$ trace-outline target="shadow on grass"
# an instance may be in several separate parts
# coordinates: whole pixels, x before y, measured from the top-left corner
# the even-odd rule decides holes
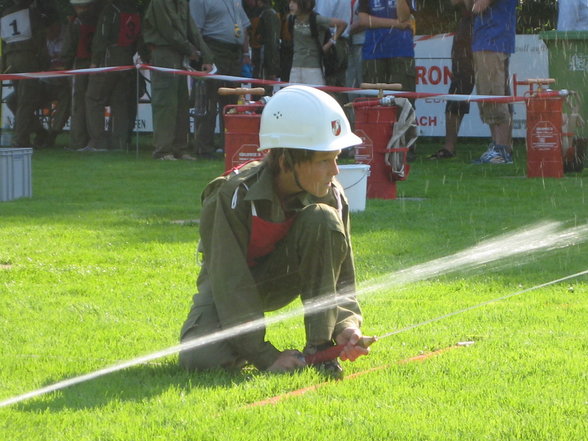
[[[214,370],[198,372],[187,372],[173,361],[163,363],[142,365],[119,371],[108,375],[84,382],[18,405],[19,410],[37,413],[62,411],[66,409],[73,410],[79,410],[103,407],[114,401],[119,402],[134,402],[139,403],[161,395],[169,390],[173,390],[177,394],[199,388],[220,390],[231,388],[238,384],[248,381],[251,377],[247,370],[237,371]],[[47,381],[47,385],[52,385],[61,380]],[[72,374],[72,378],[78,374]]]

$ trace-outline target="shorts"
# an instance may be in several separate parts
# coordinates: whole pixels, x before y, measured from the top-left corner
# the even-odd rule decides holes
[[[452,60],[452,78],[448,93],[449,94],[469,95],[472,93],[475,83],[475,77],[473,65],[473,60],[470,58],[457,58]],[[445,112],[447,113],[461,116],[469,113],[470,107],[470,103],[467,101],[447,101]]]
[[[293,67],[291,68],[289,80],[292,83],[296,83],[312,85],[326,85],[322,70],[321,68],[299,67]]]
[[[508,84],[509,76],[509,55],[501,52],[483,51],[473,52],[475,71],[475,82],[478,95],[492,95],[503,96],[510,95],[510,88]],[[479,102],[480,115],[483,122],[487,124],[492,125],[507,123],[511,122],[511,107],[508,103],[486,102]]]
[[[395,57],[393,58],[369,59],[363,61],[363,81],[369,83],[401,83],[403,91],[415,92],[416,88],[416,74],[415,59],[411,57]]]

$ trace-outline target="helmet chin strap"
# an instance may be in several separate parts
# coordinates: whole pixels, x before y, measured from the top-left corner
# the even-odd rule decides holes
[[[303,191],[309,192],[302,186],[302,185],[299,180],[298,175],[295,169],[293,168],[292,170],[295,182],[298,187]]]
[[[283,155],[284,160],[285,164],[292,172],[294,179],[296,185],[303,191],[307,191],[302,185],[299,180],[298,175],[296,171],[295,166],[293,162],[289,152],[285,151]]]

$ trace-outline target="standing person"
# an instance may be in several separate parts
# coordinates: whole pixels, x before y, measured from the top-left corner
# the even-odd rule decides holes
[[[71,114],[71,90],[70,83],[67,77],[49,78],[44,80],[43,105],[48,107],[52,110],[49,122],[49,130],[46,142],[46,147],[53,147],[57,136],[61,133]],[[50,62],[49,70],[59,71],[65,69],[65,63],[63,59],[63,47],[67,29],[60,17],[56,12],[51,18],[47,31],[47,45]]]
[[[130,103],[136,93],[134,86],[135,71],[121,71],[123,72],[100,73],[90,75],[88,87],[86,94],[86,106],[90,139],[88,147],[99,150],[123,150],[127,149],[128,132],[132,110]],[[127,66],[133,64],[133,59],[138,47],[138,41],[141,30],[141,20],[135,0],[113,0],[103,8],[98,20],[97,29],[92,42],[92,60],[91,67]],[[105,130],[104,112],[106,105],[110,105],[110,138]]]
[[[365,30],[360,24],[358,8],[359,4],[359,0],[351,0],[351,16],[349,24],[349,55],[348,64],[346,72],[346,87],[358,88],[363,81],[362,67],[363,61],[362,51],[365,40]]]
[[[474,0],[472,11],[474,15],[472,50],[474,62],[476,91],[481,95],[494,95],[503,96],[510,95],[509,78],[509,62],[510,56],[515,50],[516,20],[516,8],[519,0]],[[492,139],[487,151],[474,163],[508,164],[512,163],[512,116],[511,107],[508,103],[488,102],[479,102],[481,121],[489,125]]]
[[[239,170],[213,180],[203,192],[200,232],[203,261],[198,280],[198,292],[181,332],[182,343],[220,330],[262,319],[265,312],[282,308],[300,296],[305,305],[332,295],[333,303],[318,311],[308,310],[304,318],[306,334],[305,355],[339,344],[345,345],[341,358],[352,360],[369,352],[357,344],[361,336],[361,312],[355,297],[355,272],[350,238],[349,207],[341,187],[334,179],[338,173],[337,157],[342,149],[361,143],[361,139],[354,135],[342,109],[334,99],[324,92],[305,86],[288,86],[277,92],[262,111],[260,133],[260,150],[270,149],[264,161],[244,164]],[[248,361],[262,371],[289,371],[305,366],[301,353],[294,350],[280,350],[265,339],[265,328],[261,327],[226,340],[180,352],[180,363],[185,369],[238,368]],[[342,368],[335,359],[317,366],[326,374],[336,378],[342,377]]]
[[[3,10],[0,25],[3,48],[2,53],[2,73],[18,73],[44,71],[49,67],[49,58],[46,43],[46,31],[42,13],[32,0],[14,0],[10,6]],[[39,79],[13,80],[15,102],[13,147],[31,147],[30,135],[36,131],[40,138],[45,138],[46,132],[41,126],[35,113],[39,105],[39,97],[42,92],[42,84]],[[45,139],[36,139],[34,144],[39,145],[44,143]]]
[[[359,18],[360,24],[366,31],[362,54],[363,62],[363,80],[369,83],[400,83],[405,91],[416,91],[416,69],[415,65],[412,23],[412,14],[416,9],[416,0],[359,0]]]
[[[292,65],[293,49],[293,39],[292,35],[293,29],[290,29],[290,23],[289,1],[282,1],[278,10],[280,17],[281,26],[280,37],[280,77],[281,81],[288,82]]]
[[[315,85],[326,85],[326,80],[322,65],[322,57],[324,53],[337,44],[339,38],[347,27],[347,23],[340,19],[320,15],[313,11],[315,4],[315,0],[289,0],[289,6],[291,15],[290,26],[293,39],[293,55],[289,81],[295,83],[299,83]],[[336,29],[335,34],[325,43],[325,36],[332,26]]]
[[[316,0],[316,5],[314,9],[318,14],[328,17],[334,17],[341,20],[347,24],[344,30],[336,40],[335,46],[337,57],[337,65],[334,71],[325,75],[325,81],[327,85],[339,87],[345,87],[346,83],[346,75],[349,57],[349,49],[350,25],[352,18],[352,7],[349,0]],[[331,33],[336,34],[336,28],[331,28]]]
[[[280,41],[281,23],[279,15],[271,6],[271,0],[257,0],[258,14],[255,19],[255,26],[253,26],[254,21],[252,19],[252,37],[250,43],[252,51],[253,77],[263,79],[275,81],[279,79],[280,75]]]
[[[453,94],[469,95],[473,91],[475,79],[471,46],[472,42],[472,24],[473,20],[472,9],[473,0],[451,0],[452,5],[456,8],[459,18],[456,31],[454,35],[451,53],[452,61],[452,73],[451,82],[448,93]],[[469,113],[470,105],[469,101],[448,101],[446,105],[445,118],[446,133],[444,146],[434,154],[429,159],[446,159],[454,157],[458,135],[463,116]]]
[[[250,22],[243,8],[240,0],[190,0],[189,4],[192,17],[202,32],[203,37],[214,56],[218,75],[241,76],[242,66],[251,63],[248,33]],[[215,157],[216,148],[214,142],[214,135],[216,127],[217,115],[227,104],[234,104],[238,101],[236,96],[227,96],[219,97],[217,92],[219,87],[235,87],[230,83],[215,80],[206,82],[206,113],[197,120],[195,140],[195,146],[197,157],[205,159],[211,159]],[[221,138],[224,138],[223,119],[219,117]]]
[[[91,61],[92,40],[95,32],[99,14],[104,5],[101,0],[69,0],[75,11],[75,16],[70,19],[63,47],[63,57],[66,69],[86,69],[90,67]],[[76,75],[71,77],[72,89],[72,100],[70,126],[70,148],[80,151],[87,151],[89,136],[88,132],[85,97],[89,79],[89,75]]]
[[[416,8],[416,0],[359,0],[359,17],[360,25],[366,29],[365,40],[362,51],[363,65],[363,81],[370,83],[401,83],[403,91],[416,92],[416,68],[414,56],[413,30],[414,20],[412,15]],[[407,160],[411,161],[415,159],[415,144],[411,145],[407,154]],[[410,103],[414,106],[416,100],[410,99]]]
[[[207,45],[203,40],[200,31],[190,16],[188,6],[185,0],[152,0],[146,12],[144,22],[144,41],[151,50],[151,63],[155,66],[177,69],[183,69],[189,60],[202,62],[202,70],[209,73],[212,69],[212,55]],[[162,72],[151,71],[152,84],[153,141],[154,147],[153,158],[166,160],[185,159],[196,159],[187,153],[189,140],[189,103],[186,77]]]

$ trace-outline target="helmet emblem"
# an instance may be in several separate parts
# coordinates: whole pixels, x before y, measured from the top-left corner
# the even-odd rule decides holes
[[[277,119],[278,119],[282,118],[283,114],[279,111],[278,111],[273,114],[273,116]]]
[[[341,133],[341,125],[340,120],[333,120],[335,121],[331,121],[331,126],[333,135],[335,136],[339,136]]]

